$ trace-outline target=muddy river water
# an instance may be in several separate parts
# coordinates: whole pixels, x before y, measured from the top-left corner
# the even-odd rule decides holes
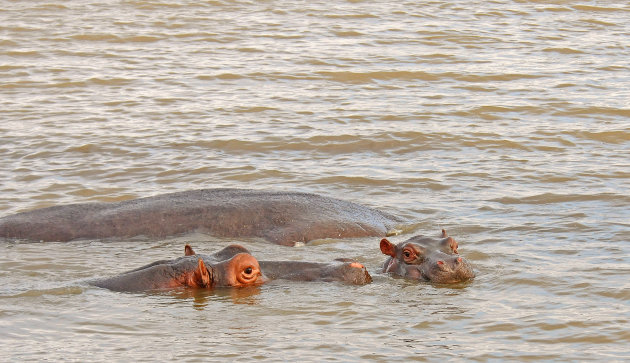
[[[630,5],[621,1],[542,1],[227,1],[145,0],[0,1],[0,6],[0,216],[52,205],[94,201],[115,201],[193,189],[227,187],[311,192],[361,203],[410,220],[396,242],[418,233],[437,235],[442,227],[459,241],[459,253],[473,263],[478,276],[470,283],[447,287],[398,279],[378,272],[383,260],[377,238],[322,240],[300,247],[275,246],[258,239],[226,240],[198,233],[164,239],[98,240],[43,243],[0,240],[0,361],[147,361],[166,360],[407,361],[411,360],[626,361],[630,358],[630,49]],[[256,288],[203,291],[178,290],[149,293],[120,293],[89,286],[85,280],[116,274],[157,260],[182,255],[185,242],[206,254],[234,242],[243,244],[261,259],[328,261],[338,257],[352,257],[365,264],[375,280],[366,286],[276,281]]]

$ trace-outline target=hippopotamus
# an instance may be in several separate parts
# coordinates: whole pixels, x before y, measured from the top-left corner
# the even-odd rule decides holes
[[[381,240],[380,245],[381,252],[389,257],[383,265],[382,272],[387,272],[407,278],[445,284],[455,283],[472,279],[475,275],[470,263],[458,255],[458,244],[453,238],[448,236],[443,228],[440,240],[421,235],[412,237],[407,240],[395,245],[385,238]]]
[[[89,282],[93,285],[116,291],[140,291],[181,287],[196,288],[235,287],[255,286],[274,279],[282,279],[298,281],[339,281],[359,285],[370,283],[372,279],[364,266],[360,263],[344,259],[330,263],[321,263],[294,261],[257,261],[246,248],[240,245],[231,245],[211,255],[196,254],[190,246],[186,244],[184,256],[171,260],[160,260],[113,277],[95,280]]]
[[[157,261],[147,265],[113,277],[96,280],[89,282],[93,285],[116,291],[136,291],[183,287],[195,288],[240,287],[259,285],[267,281],[262,273],[259,263],[251,254],[242,252],[230,246],[212,255],[199,256],[186,252],[185,256],[172,260]]]
[[[359,204],[314,194],[295,192],[281,192],[235,189],[202,189],[110,203],[85,203],[49,207],[11,215],[0,218],[0,238],[40,241],[68,241],[78,239],[130,238],[137,236],[146,236],[150,238],[161,238],[193,232],[201,232],[218,237],[241,238],[260,238],[278,244],[290,246],[318,239],[386,236],[388,232],[403,221],[392,215]]]
[[[265,277],[271,280],[279,279],[297,281],[339,281],[351,284],[362,285],[372,282],[372,279],[364,265],[351,259],[344,258],[340,258],[328,263],[324,263],[300,261],[270,261],[262,260],[258,262]],[[226,255],[237,253],[251,253],[245,247],[235,244],[227,247],[223,250],[217,253]],[[185,255],[195,255],[195,251],[188,245],[185,246]]]
[[[380,241],[380,248],[382,253],[391,257],[385,263],[386,266],[391,259],[403,261],[408,264],[417,264],[421,263],[425,255],[435,250],[440,250],[449,254],[457,254],[458,243],[451,237],[449,237],[445,229],[441,229],[441,238],[437,239],[422,235],[417,235],[395,245],[391,243],[388,239],[384,238]]]

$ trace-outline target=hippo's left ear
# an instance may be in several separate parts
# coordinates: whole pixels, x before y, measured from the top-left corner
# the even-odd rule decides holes
[[[396,258],[396,246],[391,243],[390,241],[385,238],[383,238],[380,242],[380,249],[383,254]]]
[[[445,238],[449,236],[448,235],[445,229],[442,229],[441,231],[442,233],[441,238]]]
[[[189,244],[186,244],[185,247],[185,256],[189,256],[197,254],[195,252]]]
[[[198,260],[198,266],[194,273],[194,283],[197,285],[194,287],[211,287],[212,279],[211,275],[209,271],[206,267],[202,259],[200,257]]]

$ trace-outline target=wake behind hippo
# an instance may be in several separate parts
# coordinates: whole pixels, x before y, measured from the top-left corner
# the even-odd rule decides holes
[[[202,189],[161,195],[112,203],[85,203],[44,208],[0,218],[0,237],[36,241],[68,241],[78,239],[130,238],[137,236],[159,238],[193,232],[202,232],[218,237],[247,238],[258,237],[277,244],[293,245],[297,242],[308,242],[316,239],[385,236],[387,232],[402,221],[391,215],[359,204],[313,194],[294,192],[276,192],[234,189]]]

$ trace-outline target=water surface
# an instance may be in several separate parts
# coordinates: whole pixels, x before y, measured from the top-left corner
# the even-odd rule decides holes
[[[486,360],[619,361],[629,360],[630,328],[630,91],[628,4],[610,1],[308,1],[0,1],[0,216],[47,206],[88,201],[114,201],[191,189],[221,187],[308,191],[358,202],[407,218],[406,234],[393,238],[397,242],[415,233],[436,234],[444,227],[460,242],[460,253],[474,263],[479,276],[471,283],[449,287],[406,281],[379,273],[378,239],[323,241],[299,248],[273,246],[258,240],[227,241],[199,234],[163,240],[77,241],[66,243],[0,242],[0,352],[6,360],[103,360],[114,361],[247,359],[323,361]],[[274,283],[253,289],[126,294],[90,287],[85,281],[180,255],[188,242],[200,253],[210,253],[232,242],[242,243],[260,258],[329,261],[340,256],[356,258],[367,266],[374,278],[373,284],[358,287],[332,283]]]

